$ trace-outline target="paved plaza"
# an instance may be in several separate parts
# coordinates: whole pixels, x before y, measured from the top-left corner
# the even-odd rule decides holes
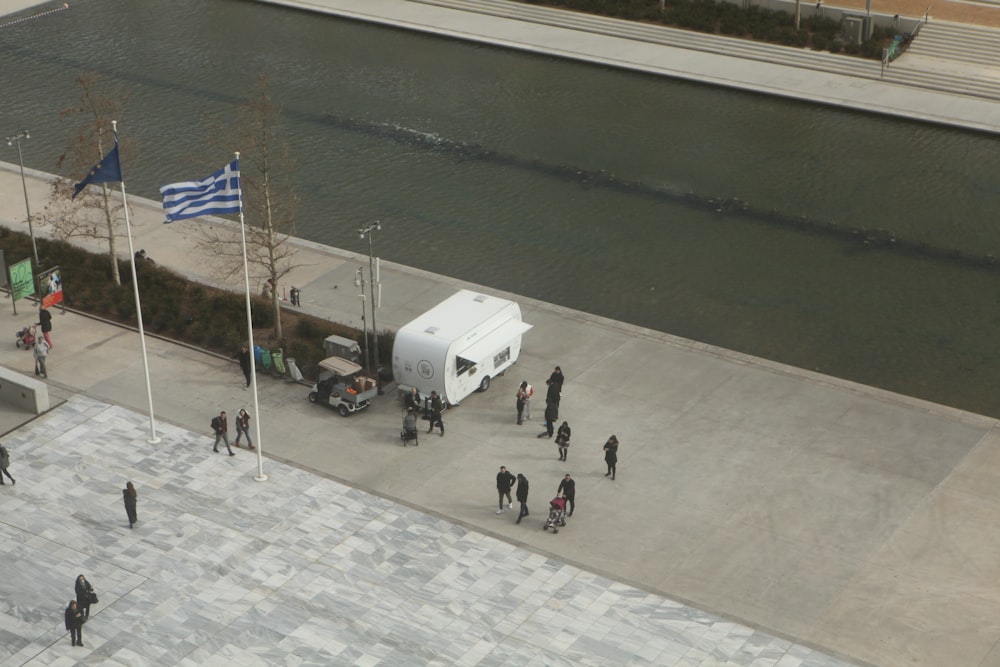
[[[76,394],[53,411],[4,437],[18,484],[1,488],[0,556],[4,564],[0,587],[0,665],[66,665],[77,661],[105,665],[607,665],[802,667],[838,667],[848,663],[609,579],[295,467],[269,462],[270,480],[261,484],[250,479],[251,457],[213,454],[206,436],[162,424],[162,445],[148,445],[148,420],[142,415]],[[101,597],[83,631],[84,648],[70,646],[61,616],[78,573],[85,573]],[[139,523],[130,531],[119,491],[131,479],[139,491]]]

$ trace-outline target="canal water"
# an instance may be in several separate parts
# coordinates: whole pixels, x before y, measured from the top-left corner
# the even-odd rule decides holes
[[[982,413],[1000,415],[992,390],[1000,373],[997,336],[1000,271],[991,258],[1000,255],[1000,142],[991,136],[850,112],[466,43],[236,0],[90,0],[66,12],[0,31],[0,82],[4,91],[3,124],[10,131],[31,128],[24,161],[33,168],[52,171],[73,129],[58,113],[78,99],[75,77],[92,70],[115,85],[125,105],[120,130],[136,144],[124,158],[129,192],[153,198],[163,183],[202,177],[232,157],[213,140],[266,68],[297,165],[287,174],[299,198],[296,234],[324,244],[366,252],[354,230],[378,218],[384,225],[376,250],[384,258],[686,337]]]

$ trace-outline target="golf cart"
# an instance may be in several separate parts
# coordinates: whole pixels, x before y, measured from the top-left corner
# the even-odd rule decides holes
[[[313,387],[308,397],[310,402],[328,405],[336,408],[341,415],[345,417],[368,407],[372,398],[377,394],[376,381],[361,374],[362,368],[358,364],[340,357],[330,357],[320,362],[318,381]]]

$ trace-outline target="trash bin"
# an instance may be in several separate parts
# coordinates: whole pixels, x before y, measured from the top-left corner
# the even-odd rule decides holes
[[[284,375],[285,371],[285,366],[283,358],[283,350],[279,348],[278,350],[272,352],[272,363],[275,370],[279,375]]]
[[[284,360],[289,376],[293,381],[298,382],[302,381],[305,378],[297,367],[295,358],[290,357]]]

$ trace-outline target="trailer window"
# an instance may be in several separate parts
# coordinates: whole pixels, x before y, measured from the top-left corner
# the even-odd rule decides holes
[[[500,368],[504,364],[509,361],[511,356],[510,347],[508,347],[498,353],[494,357],[494,369]]]
[[[463,375],[477,364],[475,362],[457,355],[456,360],[456,373],[459,377]]]

